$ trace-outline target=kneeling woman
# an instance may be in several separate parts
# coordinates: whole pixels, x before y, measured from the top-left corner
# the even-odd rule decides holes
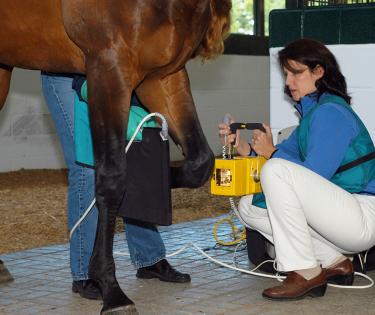
[[[313,40],[303,39],[291,43],[278,53],[279,61],[285,75],[285,91],[296,103],[296,108],[301,116],[299,127],[281,144],[273,146],[272,136],[269,127],[265,125],[267,132],[254,131],[250,145],[239,137],[230,134],[228,126],[224,124],[219,125],[220,135],[228,135],[229,141],[236,141],[235,145],[240,155],[257,154],[269,159],[261,171],[261,181],[264,195],[245,196],[240,200],[239,211],[245,225],[260,232],[275,245],[277,267],[279,271],[288,272],[288,276],[281,285],[269,288],[263,292],[263,296],[270,299],[297,299],[307,296],[323,296],[328,282],[343,284],[352,284],[354,275],[352,263],[344,254],[356,253],[370,248],[375,245],[375,171],[374,146],[369,134],[364,125],[351,108],[345,80],[333,55],[323,44]]]

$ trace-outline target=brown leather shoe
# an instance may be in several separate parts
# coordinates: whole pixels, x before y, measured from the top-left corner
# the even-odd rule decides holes
[[[325,270],[323,269],[321,273],[313,279],[307,280],[297,273],[295,272],[290,272],[287,277],[280,286],[269,288],[263,291],[263,297],[274,300],[295,300],[304,298],[306,296],[316,297],[320,297],[324,295],[327,287],[327,284]]]
[[[326,271],[327,282],[342,285],[352,285],[354,280],[354,270],[352,262],[348,259],[347,259],[330,268],[327,268]]]

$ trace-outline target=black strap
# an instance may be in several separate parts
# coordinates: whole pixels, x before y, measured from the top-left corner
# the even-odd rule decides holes
[[[261,132],[266,132],[265,128],[264,128],[262,123],[246,123],[237,122],[230,124],[230,127],[231,133],[235,133],[237,129],[244,129],[253,130],[257,129],[263,131]]]
[[[373,153],[368,154],[357,159],[341,166],[339,167],[335,173],[336,174],[345,171],[358,165],[366,162],[371,160],[375,158],[375,151],[371,152]]]

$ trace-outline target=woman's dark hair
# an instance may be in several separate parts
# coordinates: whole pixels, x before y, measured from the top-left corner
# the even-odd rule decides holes
[[[289,63],[289,59],[305,65],[312,71],[318,66],[321,66],[324,70],[324,76],[315,82],[317,88],[319,97],[325,92],[329,92],[345,99],[345,101],[350,105],[351,98],[347,92],[347,86],[345,78],[342,73],[334,55],[329,51],[325,45],[318,41],[310,39],[299,39],[290,43],[278,53],[279,62],[281,67],[293,72],[295,70]],[[291,96],[290,92],[287,86],[285,88],[285,93]]]

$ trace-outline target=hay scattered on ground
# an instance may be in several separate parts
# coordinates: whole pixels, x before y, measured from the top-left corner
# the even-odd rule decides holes
[[[0,211],[2,218],[0,222],[0,254],[37,247],[68,242],[67,218],[66,214],[67,170],[23,170],[15,172],[0,173]],[[173,217],[173,222],[176,223],[216,216],[228,212],[229,207],[228,198],[213,196],[209,193],[209,185],[197,189],[176,189],[172,191]],[[122,231],[122,220],[118,220],[117,230]]]

